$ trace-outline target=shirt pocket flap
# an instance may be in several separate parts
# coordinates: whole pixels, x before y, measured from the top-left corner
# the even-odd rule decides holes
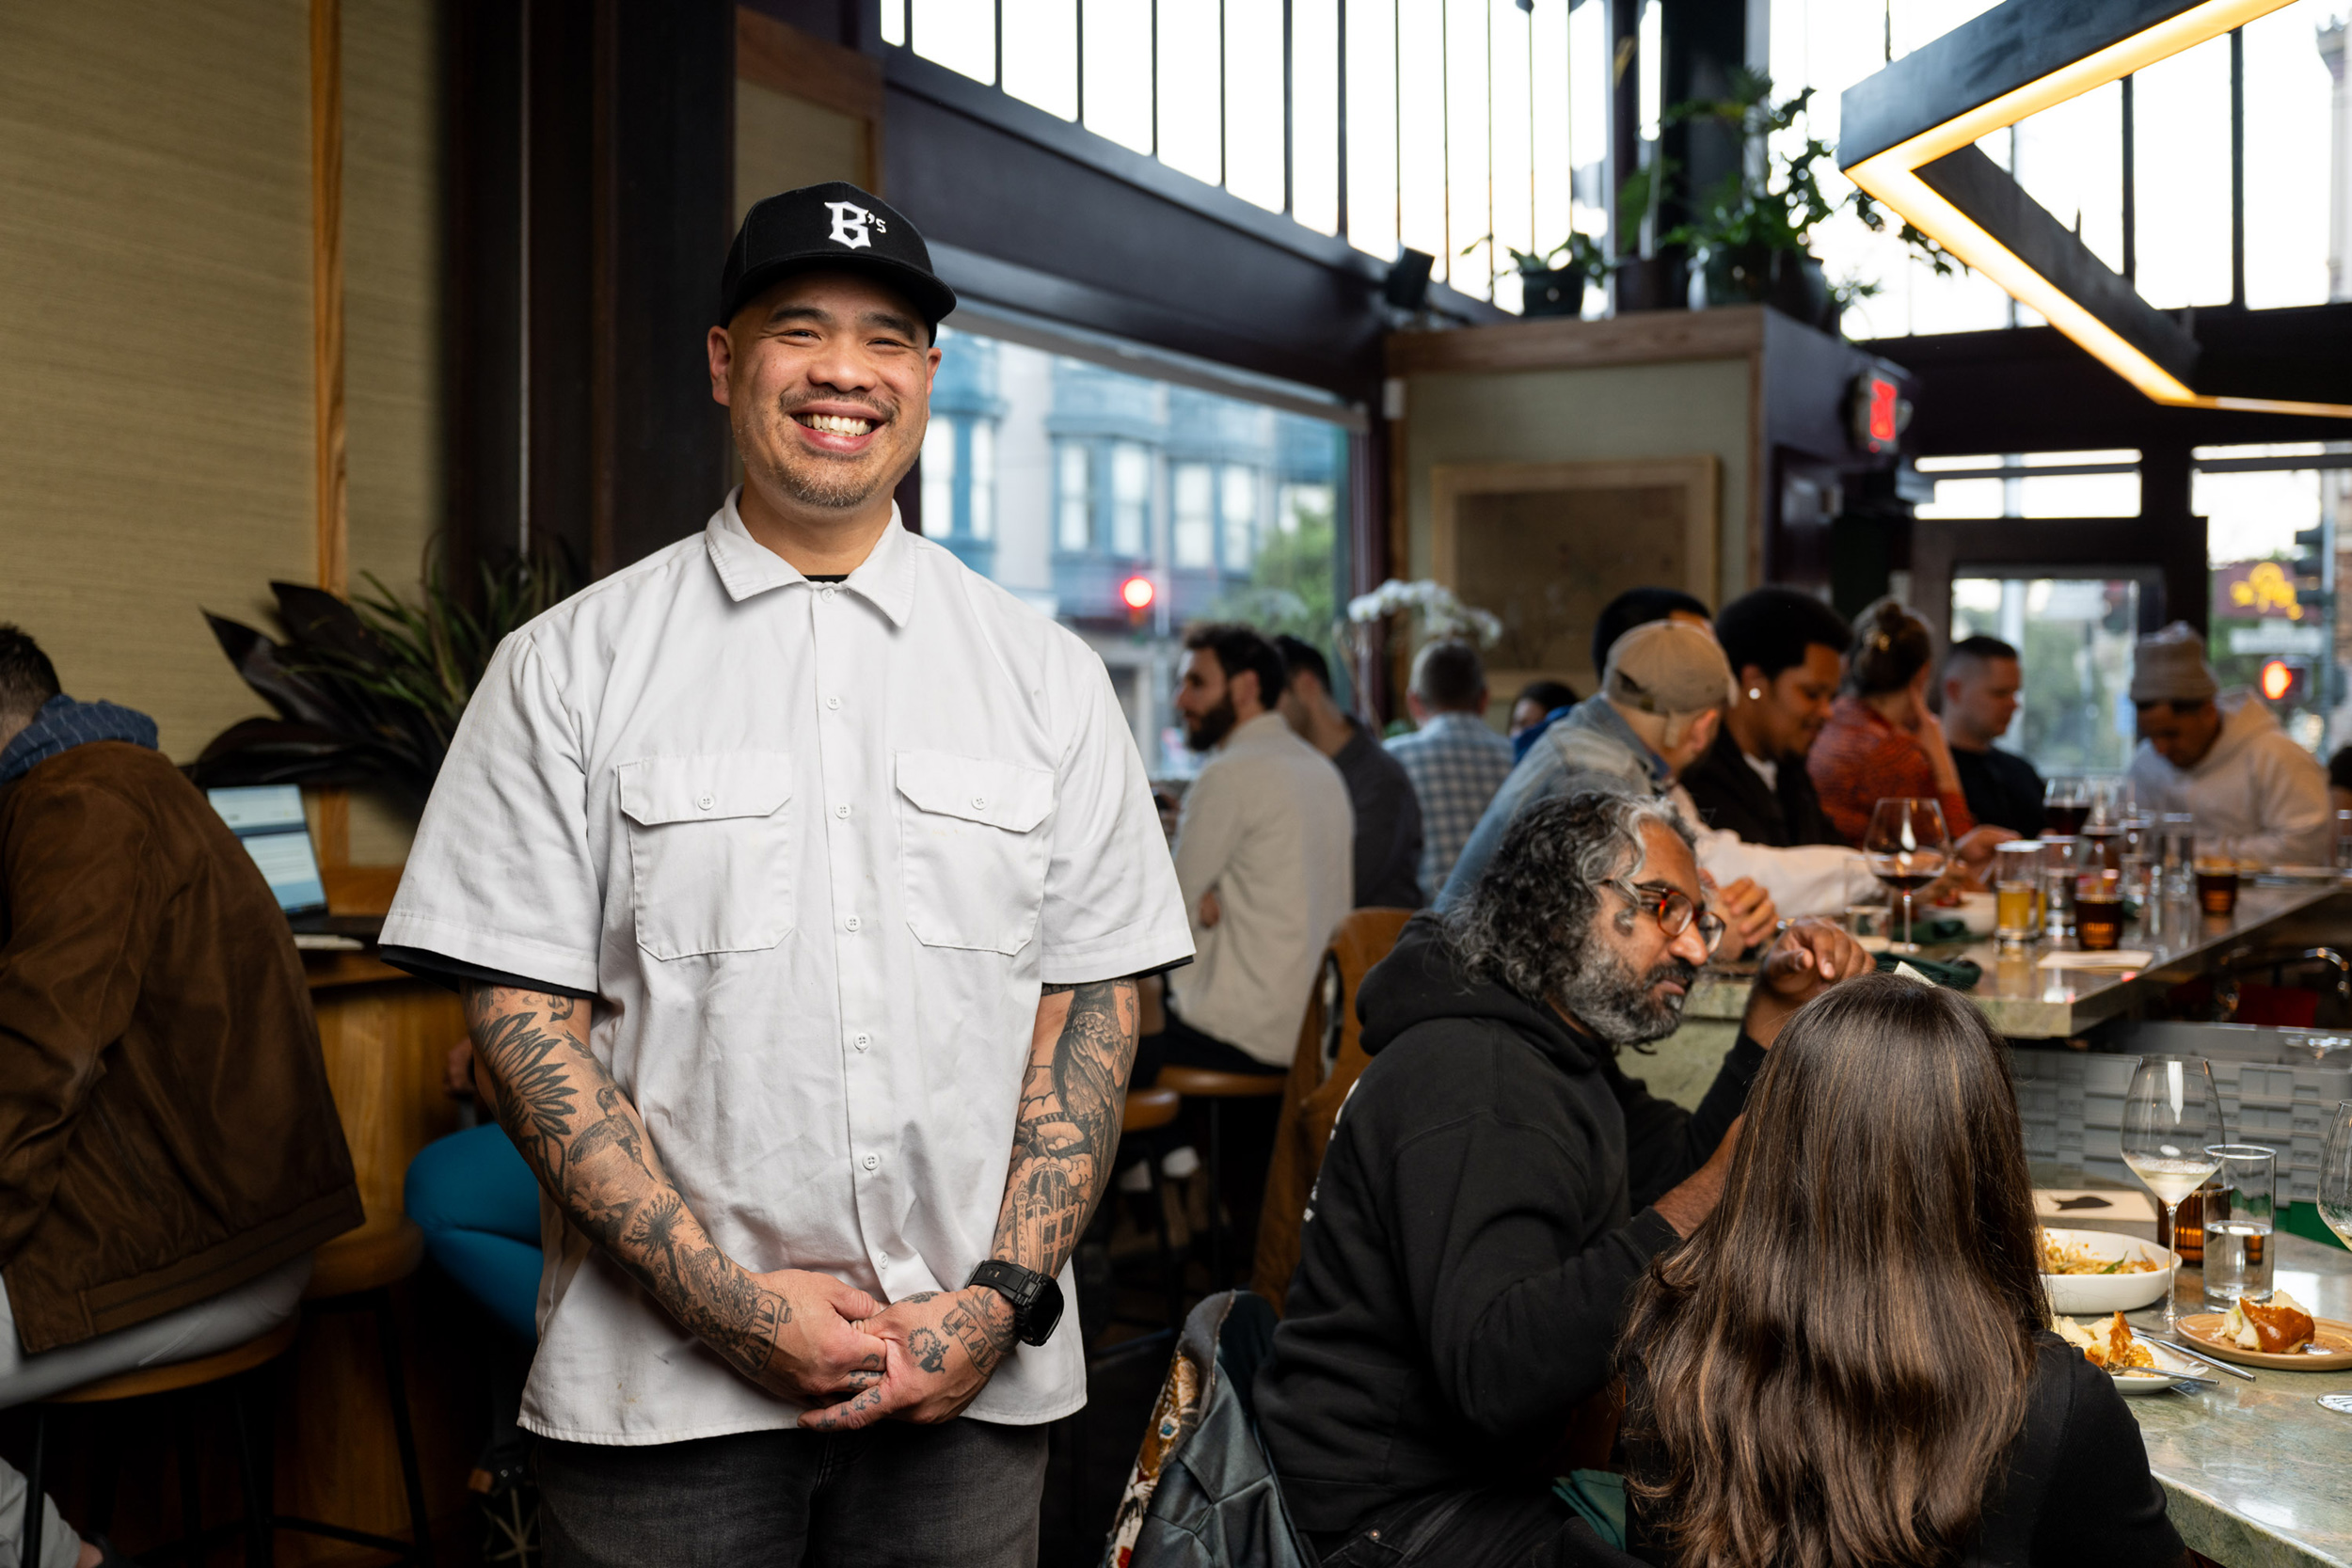
[[[1004,762],[967,758],[938,752],[902,751],[896,753],[896,783],[908,800],[923,811],[986,824],[1015,832],[1026,832],[1038,826],[1052,809],[1054,776],[1050,770]]]
[[[792,794],[788,753],[769,750],[675,756],[651,756],[622,763],[616,767],[622,812],[642,826],[737,817],[762,817],[773,814]]]

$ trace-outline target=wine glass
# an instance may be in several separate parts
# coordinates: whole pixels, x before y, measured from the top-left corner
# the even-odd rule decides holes
[[[2204,1183],[2219,1167],[2220,1159],[2208,1148],[2227,1142],[2220,1107],[2205,1058],[2151,1054],[2140,1059],[2131,1080],[2122,1118],[2121,1148],[2124,1163],[2158,1198],[2164,1210],[2166,1238],[2176,1243],[2175,1218],[2179,1202]],[[2166,1291],[2163,1326],[2169,1333],[2176,1328],[2177,1316],[2173,1291]]]
[[[1891,889],[1901,892],[1904,919],[1902,942],[1892,950],[1915,955],[1919,950],[1913,934],[1913,903],[1915,891],[1935,881],[1945,872],[1950,857],[1950,840],[1938,800],[1925,798],[1890,798],[1878,800],[1863,845],[1869,870]]]
[[[2325,1139],[2318,1176],[2318,1208],[2321,1218],[2347,1246],[2352,1246],[2352,1100],[2336,1104]]]
[[[2074,837],[2080,834],[2092,807],[2092,794],[2088,778],[2080,775],[2053,775],[2045,785],[2045,832],[2051,835]]]

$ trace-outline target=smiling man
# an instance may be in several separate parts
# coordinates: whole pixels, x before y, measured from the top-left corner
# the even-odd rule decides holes
[[[912,224],[866,193],[839,183],[787,192],[753,207],[727,260],[707,351],[712,396],[728,409],[745,480],[702,531],[579,594],[506,640],[460,725],[383,935],[388,958],[456,982],[501,1118],[551,1199],[535,1358],[524,1402],[555,1565],[700,1561],[1030,1564],[1049,1422],[1084,1403],[1084,1361],[1074,1330],[1056,1331],[1074,1242],[1106,1182],[1137,1025],[1135,976],[1190,956],[1186,919],[1138,756],[1103,666],[1079,640],[900,526],[890,497],[922,447],[940,319],[955,306]]]
[[[1690,830],[1669,804],[1644,791],[1588,784],[1526,806],[1466,895],[1441,913],[1418,914],[1358,992],[1365,1050],[1374,1055],[1340,1116],[1305,1218],[1300,1261],[1256,1397],[1263,1433],[1291,1512],[1327,1568],[1422,1564],[1459,1568],[1545,1561],[1576,1518],[1551,1493],[1554,1451],[1576,1406],[1608,1382],[1623,1300],[1652,1258],[1692,1231],[1718,1200],[1748,1085],[1788,1015],[1825,986],[1868,969],[1871,959],[1839,928],[1810,920],[1792,923],[1762,958],[1738,1041],[1695,1113],[1653,1098],[1619,1069],[1619,1052],[1671,1034],[1721,923],[1705,910]]]

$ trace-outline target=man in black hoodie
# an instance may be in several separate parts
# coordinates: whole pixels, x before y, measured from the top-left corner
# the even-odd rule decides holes
[[[1826,985],[1869,969],[1872,960],[1838,928],[1808,920],[1791,924],[1765,954],[1739,1038],[1696,1113],[1655,1099],[1617,1068],[1616,1052],[1670,1034],[1721,923],[1706,911],[1689,829],[1663,800],[1582,784],[1521,811],[1483,877],[1449,912],[1419,914],[1358,994],[1366,1051],[1375,1054],[1341,1114],[1309,1207],[1286,1315],[1256,1389],[1261,1426],[1292,1513],[1328,1568],[1368,1564],[1516,1564],[1568,1529],[1573,1514],[1550,1496],[1549,1454],[1565,1435],[1572,1408],[1607,1384],[1624,1299],[1651,1259],[1694,1229],[1718,1198],[1748,1085],[1786,1018]]]

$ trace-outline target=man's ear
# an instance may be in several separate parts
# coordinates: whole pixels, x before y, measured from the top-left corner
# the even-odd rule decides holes
[[[1747,664],[1740,668],[1738,678],[1740,697],[1743,701],[1750,690],[1760,692],[1770,688],[1772,680],[1764,672],[1761,666]]]
[[[1263,708],[1269,706],[1263,698],[1258,673],[1252,670],[1246,670],[1227,675],[1228,701],[1238,705],[1245,693],[1249,701]]]
[[[731,375],[733,350],[731,338],[726,327],[714,325],[707,332],[706,341],[707,367],[711,392],[714,402],[723,406],[731,406]]]

